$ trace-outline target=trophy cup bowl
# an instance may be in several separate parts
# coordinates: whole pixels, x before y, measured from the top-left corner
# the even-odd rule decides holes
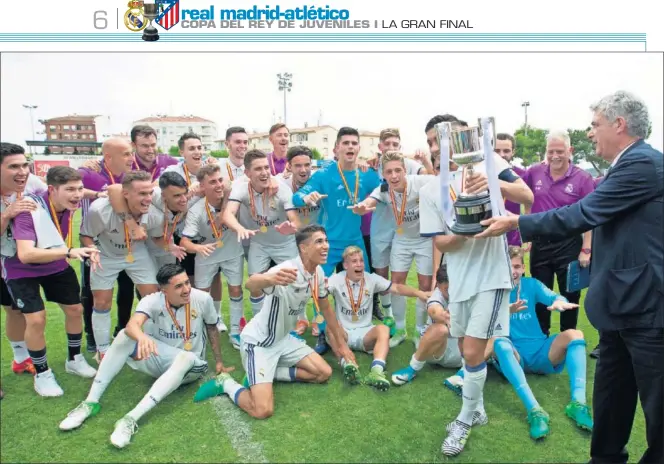
[[[481,232],[486,228],[479,223],[492,217],[491,199],[488,191],[479,192],[471,194],[461,191],[453,205],[456,218],[456,223],[450,228],[455,235],[472,236]],[[452,130],[449,136],[451,159],[457,165],[465,167],[461,174],[468,177],[474,174],[473,165],[485,160],[485,151],[481,144],[482,132],[479,125],[458,130]],[[462,179],[462,187],[464,184],[464,179]]]
[[[144,17],[149,20],[149,25],[145,29],[141,38],[145,41],[155,41],[159,40],[159,35],[157,29],[152,25],[153,21],[157,18],[158,14],[158,9],[156,3],[145,3],[143,7],[144,9]]]

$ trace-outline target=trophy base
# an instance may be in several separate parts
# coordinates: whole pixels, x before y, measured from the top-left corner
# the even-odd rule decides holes
[[[142,36],[142,40],[150,42],[159,40],[159,35],[157,29],[153,27],[149,27],[144,30],[144,32]]]
[[[456,223],[450,228],[455,235],[470,236],[478,234],[487,228],[479,223],[492,217],[491,202],[490,197],[488,192],[475,196],[460,196],[457,200],[454,205],[456,216]]]

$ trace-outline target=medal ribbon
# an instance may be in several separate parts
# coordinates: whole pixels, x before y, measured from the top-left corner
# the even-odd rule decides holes
[[[231,181],[234,181],[234,176],[232,172],[232,170],[229,164],[227,162],[226,166],[229,177]]]
[[[355,169],[355,179],[354,196],[351,196],[350,189],[339,163],[337,163],[338,172],[341,178],[350,200],[353,205],[357,203],[359,188],[359,173],[358,169]]]
[[[309,216],[310,212],[310,207],[305,207],[301,208],[298,208],[298,210],[302,215],[305,218]],[[296,183],[294,177],[292,180],[292,191],[295,192],[300,189],[299,188]]]
[[[113,175],[104,162],[102,160],[102,166],[104,170],[108,176],[111,183],[113,186],[115,183],[114,177]]]
[[[269,164],[270,162],[270,167],[271,175],[276,176],[277,174],[274,162],[274,153],[272,153],[272,154],[268,156]]]
[[[127,256],[132,256],[131,241],[129,230],[126,222],[122,224],[124,225],[125,242],[127,249]]]
[[[62,231],[60,222],[59,221],[53,203],[49,197],[49,208],[51,217],[58,231],[58,232],[66,243],[67,248],[72,249],[73,232],[72,234],[73,226],[73,221],[70,215],[70,218],[68,228],[68,232],[66,238]]]
[[[215,240],[220,240],[223,234],[223,229],[218,229],[215,223],[208,200],[207,198],[205,199],[206,205],[206,211]]]
[[[182,167],[183,165],[183,170],[185,174],[185,179],[188,187],[192,186],[191,185],[191,183],[189,171],[185,163],[183,161]]]
[[[153,180],[157,170],[158,164],[155,158],[155,164],[151,172],[150,173]],[[136,159],[136,156],[134,156],[133,163],[135,170],[142,170],[139,165]]]
[[[186,336],[177,320],[175,313],[171,308],[166,295],[164,295],[166,308],[176,328],[180,334],[182,338],[185,343],[189,342],[190,338],[191,328],[191,310],[190,303],[185,304],[185,326]]]
[[[309,280],[308,284],[312,294],[313,303],[317,314],[321,314],[319,306],[318,297],[319,296],[318,277],[317,268],[313,275],[312,280]]]
[[[262,226],[264,225],[262,218],[260,221],[257,215],[256,206],[254,195],[254,190],[249,181],[248,185],[249,197],[251,214],[253,219]],[[265,190],[262,195],[262,207],[265,218],[267,218],[267,196]]]
[[[397,212],[396,201],[394,189],[390,188],[389,192],[392,204],[392,208],[396,223],[397,227],[401,227],[403,223],[405,214],[407,198],[407,181],[408,180],[404,179],[404,183],[405,187],[402,196],[401,206],[399,212]]]
[[[361,305],[365,283],[365,279],[362,278],[357,302],[355,301],[351,283],[347,277],[345,281],[348,292],[353,314],[357,317]]]
[[[170,241],[174,234],[177,225],[181,218],[180,213],[174,215],[172,229],[169,235],[169,222],[167,217],[167,213],[165,211],[164,216],[164,231],[163,233],[165,241],[166,246],[170,245]]]

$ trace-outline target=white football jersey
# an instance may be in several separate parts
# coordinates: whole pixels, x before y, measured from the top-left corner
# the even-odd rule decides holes
[[[364,273],[364,287],[360,293],[361,286],[361,281],[355,282],[347,281],[350,286],[355,304],[360,303],[357,315],[359,320],[353,322],[353,312],[346,279],[346,270],[333,275],[328,278],[328,290],[334,296],[336,315],[342,326],[346,329],[365,327],[372,325],[373,299],[374,294],[388,291],[391,288],[392,282],[374,273]]]

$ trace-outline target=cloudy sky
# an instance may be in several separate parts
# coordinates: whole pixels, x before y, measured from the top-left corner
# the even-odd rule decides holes
[[[229,125],[243,125],[250,131],[266,131],[271,124],[283,117],[283,94],[277,90],[277,72],[293,73],[293,90],[288,95],[287,123],[292,127],[321,124],[354,126],[361,130],[377,131],[386,127],[399,127],[402,132],[404,151],[426,147],[422,128],[434,114],[449,113],[471,122],[482,116],[495,116],[498,131],[512,132],[524,123],[523,101],[529,101],[528,120],[531,125],[551,129],[588,127],[590,119],[589,104],[606,94],[619,89],[632,91],[646,101],[649,106],[653,129],[650,143],[662,150],[663,102],[662,55],[641,53],[621,54],[547,53],[385,54],[318,54],[124,53],[98,53],[4,54],[2,58],[1,89],[1,140],[21,143],[31,137],[30,116],[22,104],[37,105],[34,120],[70,114],[98,114],[109,116],[113,132],[128,132],[133,120],[160,113],[174,115],[191,114],[216,121],[220,138]],[[37,122],[35,131],[43,130]]]

